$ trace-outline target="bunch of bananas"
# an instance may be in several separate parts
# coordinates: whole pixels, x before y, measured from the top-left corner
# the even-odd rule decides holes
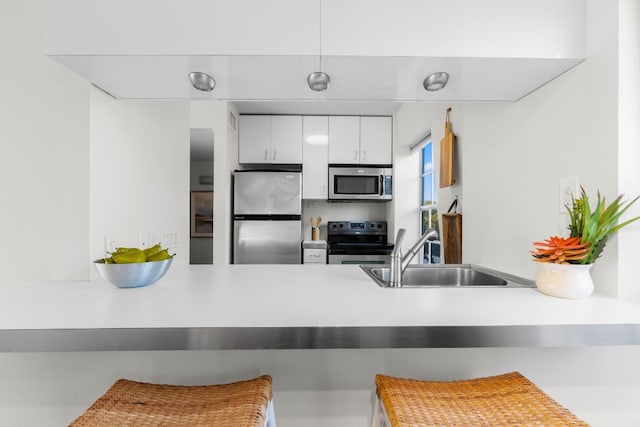
[[[138,263],[160,261],[168,259],[175,255],[169,255],[168,249],[164,248],[159,244],[153,246],[148,248],[142,249],[130,247],[118,247],[115,251],[110,253],[112,255],[102,261],[107,264],[113,264],[111,263],[119,264]]]

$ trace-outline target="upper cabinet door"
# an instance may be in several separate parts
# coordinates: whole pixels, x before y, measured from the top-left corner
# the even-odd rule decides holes
[[[326,200],[328,197],[328,116],[303,116],[303,199],[319,199]]]
[[[367,164],[392,165],[392,117],[360,117],[360,164]]]
[[[392,161],[392,117],[328,116],[322,116],[321,120],[326,125],[320,125],[315,120],[305,117],[306,127],[312,129],[328,126],[328,143],[327,154],[318,153],[321,163],[327,156],[329,164],[349,164],[390,165]],[[310,158],[303,159],[303,116],[241,115],[239,123],[239,138],[238,159],[240,164],[301,164],[311,162]]]
[[[329,163],[344,164],[358,164],[360,161],[360,150],[359,146],[360,140],[360,117],[356,116],[329,116]]]
[[[238,161],[242,164],[302,164],[302,116],[295,116],[241,115],[239,123]]]
[[[239,138],[238,157],[239,163],[270,163],[270,146],[271,120],[271,116],[261,116],[241,115],[239,122]]]
[[[270,163],[283,164],[301,164],[303,159],[302,156],[302,116],[271,116],[271,129],[270,134],[271,144]]]

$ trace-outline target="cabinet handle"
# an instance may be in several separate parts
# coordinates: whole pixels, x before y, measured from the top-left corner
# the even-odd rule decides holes
[[[273,153],[273,159],[275,162],[277,155],[277,150],[274,150]]]
[[[358,159],[358,150],[355,150],[354,153],[354,160],[357,161]]]
[[[366,161],[366,150],[362,152],[363,154],[363,161]]]
[[[265,151],[264,160],[268,160],[268,149],[265,149]]]

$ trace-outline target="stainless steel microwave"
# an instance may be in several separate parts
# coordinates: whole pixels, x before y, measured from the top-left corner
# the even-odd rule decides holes
[[[329,166],[329,200],[342,201],[351,200],[358,201],[387,201],[392,199],[392,167],[386,167],[339,166]]]

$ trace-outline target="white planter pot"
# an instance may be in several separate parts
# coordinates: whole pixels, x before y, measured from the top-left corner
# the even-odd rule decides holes
[[[540,263],[540,267],[536,282],[538,289],[544,294],[557,297],[575,299],[581,299],[589,297],[594,292],[594,286],[590,272],[592,264],[578,265],[580,264],[566,264]]]

